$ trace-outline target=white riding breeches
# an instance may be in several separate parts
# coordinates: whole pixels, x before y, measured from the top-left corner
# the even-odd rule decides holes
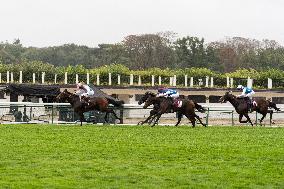
[[[246,94],[246,98],[247,97],[251,100],[252,100],[252,96],[256,93],[255,92],[251,92],[251,93]]]
[[[170,95],[170,97],[172,97],[174,99],[179,97],[179,93],[178,92],[175,94]]]
[[[78,90],[78,92],[77,90],[75,94],[81,97],[82,96],[90,96],[94,95],[94,91],[85,92],[84,90]]]

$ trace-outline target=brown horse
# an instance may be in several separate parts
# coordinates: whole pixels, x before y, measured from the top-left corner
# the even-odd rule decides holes
[[[146,123],[151,124],[154,118],[154,115],[158,113],[160,105],[159,103],[154,103],[153,106],[154,106],[152,110],[151,109],[149,117],[146,120],[142,121],[139,122],[138,125],[142,125]],[[138,105],[142,105],[141,104],[146,102],[149,97],[156,97],[156,94],[155,94],[151,92],[147,91],[141,98],[138,102]]]
[[[195,127],[195,122],[197,118],[201,124],[206,127],[206,124],[203,123],[198,115],[195,114],[195,109],[199,108],[199,111],[204,112],[205,110],[199,105],[191,100],[186,99],[182,99],[182,106],[178,108],[173,105],[173,101],[171,98],[157,97],[150,96],[146,101],[143,107],[143,108],[147,108],[149,106],[153,104],[159,104],[159,108],[156,113],[153,117],[153,119],[156,118],[154,123],[150,126],[155,126],[158,122],[162,114],[166,113],[170,113],[172,109],[174,111],[172,112],[177,112],[178,120],[178,121],[175,125],[176,127],[180,123],[182,116],[185,115],[191,122],[193,127]],[[199,107],[196,106],[198,105]]]
[[[249,122],[253,127],[253,123],[252,123],[248,114],[249,110],[248,100],[244,98],[238,98],[229,92],[226,92],[225,95],[220,98],[219,102],[223,103],[228,101],[232,104],[236,111],[239,115],[239,122],[241,123],[245,123]],[[273,110],[269,110],[269,108],[273,108],[277,111],[281,111],[280,110],[276,105],[276,104],[267,100],[263,99],[258,99],[254,101],[258,104],[252,108],[252,111],[255,111],[261,114],[262,114],[262,118],[260,120],[260,124],[262,124],[263,119],[266,117],[267,113],[270,113],[270,120],[272,120],[272,118]],[[242,121],[242,119],[244,115],[247,119],[248,120]]]
[[[81,125],[82,127],[82,122],[86,120],[85,119],[83,113],[88,111],[97,110],[102,112],[106,112],[105,118],[105,122],[107,122],[107,118],[109,113],[112,113],[115,117],[117,119],[121,121],[118,117],[113,110],[114,109],[109,108],[109,103],[113,104],[115,106],[119,106],[123,103],[116,102],[116,103],[109,99],[102,97],[93,97],[91,98],[87,97],[84,102],[84,97],[80,102],[79,96],[69,92],[66,89],[56,97],[56,101],[59,102],[69,102],[74,110],[79,116],[80,118]]]

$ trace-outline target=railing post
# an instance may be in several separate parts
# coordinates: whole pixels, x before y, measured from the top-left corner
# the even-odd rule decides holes
[[[162,82],[161,81],[161,76],[159,76],[158,79],[158,84],[160,87]]]
[[[51,115],[52,119],[52,125],[54,122],[54,106],[52,104],[52,113],[51,111],[52,117]]]
[[[152,75],[152,86],[155,86],[155,77],[156,76]]]
[[[234,88],[234,82],[233,78],[230,78],[230,87],[233,88]]]
[[[65,73],[65,77],[64,84],[68,84],[68,76],[66,71]]]
[[[33,73],[33,84],[35,84],[35,73]]]
[[[22,81],[22,71],[20,71],[19,82],[21,85]]]
[[[206,124],[208,127],[209,122],[209,118],[210,108],[208,106],[207,111],[206,120]]]
[[[91,84],[90,83],[89,76],[89,72],[87,72],[87,85]]]
[[[258,121],[257,110],[256,113],[256,119],[255,124],[257,127],[257,119]]]
[[[76,74],[75,77],[75,83],[78,84],[79,82],[78,74]]]
[[[13,72],[11,72],[11,83],[15,82],[14,81]]]
[[[234,126],[234,111],[232,109],[232,126]]]
[[[130,83],[129,83],[132,87],[133,83],[133,74],[130,74]]]
[[[214,86],[214,81],[213,77],[211,77],[210,86],[212,89]]]
[[[97,86],[101,85],[100,84],[100,76],[101,75],[97,74],[96,83]]]
[[[272,89],[273,85],[272,83],[272,79],[270,78],[268,78],[268,89]]]
[[[142,85],[141,76],[139,74],[138,79],[138,86],[141,86]]]
[[[253,83],[253,81],[254,80],[250,79],[250,77],[248,77],[247,82],[247,87],[252,87]]]
[[[188,76],[186,75],[184,75],[184,86],[187,87],[188,85]]]
[[[193,82],[193,77],[190,77],[190,85],[191,89],[193,86],[194,80]]]
[[[230,79],[227,75],[227,88],[230,88]]]
[[[123,112],[124,114],[123,108],[120,108],[120,124],[123,124]]]
[[[206,87],[208,88],[209,86],[209,77],[207,76],[206,75],[205,86]]]
[[[173,80],[173,86],[176,87],[176,75],[174,75]]]
[[[170,86],[174,85],[173,84],[173,77],[170,77]]]
[[[121,83],[121,78],[119,73],[117,76],[117,84],[120,85]]]
[[[112,85],[112,77],[110,72],[108,75],[109,82],[107,83],[110,85]]]
[[[8,72],[7,70],[7,78],[6,79],[7,83],[10,83],[10,78],[9,80],[10,74],[9,70]]]
[[[45,82],[45,72],[42,72],[42,84],[46,83]]]

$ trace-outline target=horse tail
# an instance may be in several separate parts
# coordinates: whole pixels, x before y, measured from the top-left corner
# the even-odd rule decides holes
[[[125,102],[121,100],[117,100],[110,98],[106,98],[108,101],[108,103],[113,105],[117,107],[121,107],[124,103]]]
[[[275,109],[277,111],[281,111],[280,108],[279,109],[276,105],[276,103],[268,101],[269,105],[267,105],[271,108]]]
[[[205,113],[206,109],[197,103],[195,102],[194,101],[195,107],[199,112],[204,113]]]

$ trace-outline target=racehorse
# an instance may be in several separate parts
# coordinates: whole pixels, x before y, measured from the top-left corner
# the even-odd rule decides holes
[[[157,113],[156,112],[153,116],[152,114],[152,119],[155,119],[155,122],[150,126],[155,126],[158,122],[162,114],[166,113],[170,113],[172,109],[174,111],[172,112],[177,112],[178,120],[178,121],[175,125],[176,127],[180,123],[182,116],[185,115],[191,122],[193,127],[195,127],[195,123],[196,119],[197,118],[202,125],[206,127],[206,124],[203,123],[198,115],[195,114],[195,109],[197,109],[202,112],[205,112],[204,108],[191,100],[186,99],[182,99],[182,105],[181,107],[177,107],[173,105],[173,102],[171,98],[159,97],[157,97],[152,95],[147,98],[147,99],[143,107],[144,109],[151,105],[159,104],[158,108],[154,109]]]
[[[242,98],[238,98],[230,92],[226,92],[225,95],[220,98],[219,102],[223,103],[228,101],[232,104],[236,111],[239,115],[239,122],[241,123],[245,123],[249,122],[253,127],[253,124],[248,114],[249,110],[249,107],[246,99]],[[256,100],[255,101],[257,105],[258,106],[253,106],[252,110],[262,114],[262,118],[260,120],[260,124],[262,124],[263,119],[266,117],[267,113],[270,113],[270,120],[272,120],[272,118],[273,110],[269,110],[269,108],[273,108],[277,111],[281,111],[280,110],[276,105],[276,104],[267,100],[263,99],[258,99]],[[247,119],[248,120],[242,121],[242,119],[244,115]]]
[[[152,110],[151,109],[149,117],[146,120],[142,121],[139,122],[138,125],[142,125],[146,123],[151,124],[153,120],[155,114],[157,114],[159,109],[160,105],[159,103],[154,103],[153,106],[154,106]],[[146,102],[146,100],[150,97],[154,97],[157,95],[151,92],[147,91],[141,98],[138,102],[139,106],[140,105],[145,102]]]
[[[69,102],[74,110],[79,116],[80,118],[81,125],[82,127],[82,122],[86,120],[85,119],[83,113],[88,111],[97,110],[102,112],[106,112],[106,114],[104,118],[106,123],[107,122],[107,118],[109,113],[112,113],[115,117],[117,119],[121,121],[121,119],[115,114],[114,110],[108,107],[110,102],[112,105],[116,106],[120,106],[124,103],[121,101],[116,101],[102,97],[92,97],[82,98],[81,102],[79,96],[69,92],[66,89],[56,97],[56,101],[59,102]]]

